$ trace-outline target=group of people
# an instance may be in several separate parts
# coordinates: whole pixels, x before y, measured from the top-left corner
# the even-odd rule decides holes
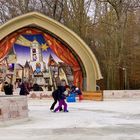
[[[67,85],[63,86],[65,85],[61,86],[58,86],[56,90],[52,92],[52,96],[54,100],[53,104],[51,105],[50,110],[53,112],[61,111],[68,112],[67,105],[67,103],[65,101],[66,97],[70,95],[69,94],[73,93],[74,94],[78,95],[79,97],[79,101],[83,100],[82,99],[82,93],[80,89],[75,86],[71,86],[71,87]],[[58,101],[58,105],[55,109],[55,106],[57,103]],[[64,109],[62,109],[62,106],[64,106]]]
[[[70,95],[70,94],[74,94],[78,95],[79,99],[80,102],[82,99],[82,94],[81,90],[77,87],[73,85],[72,87],[71,85],[71,87],[65,84],[60,84],[62,85],[56,87],[58,88],[52,92],[52,96],[54,100],[54,101],[51,106],[50,109],[50,110],[54,112],[61,111],[68,112],[67,105],[66,100],[65,102],[66,97]],[[19,83],[19,86],[20,90],[19,95],[28,95],[30,90],[28,83],[29,82],[24,81],[24,82]],[[6,81],[5,83],[4,81],[3,89],[5,93],[5,95],[13,95],[13,85],[9,83]],[[39,85],[36,82],[32,87],[34,91],[39,91],[40,89]],[[57,103],[58,101],[58,105],[55,109],[55,106]]]
[[[19,88],[20,89],[19,94],[20,95],[28,95],[30,91],[30,90],[37,91],[42,91],[41,87],[36,83],[32,86],[31,87],[27,81],[22,81],[24,82],[18,82],[17,88]],[[13,95],[14,88],[12,84],[7,82],[6,80],[3,84],[1,81],[0,85],[1,83],[1,91],[4,91],[5,95]]]
[[[4,91],[5,95],[13,95],[14,88],[12,84],[9,82],[9,84],[6,80],[3,84],[1,81],[1,87],[0,91]],[[22,82],[20,83],[18,88],[20,88],[20,90],[19,94],[21,95],[25,95],[29,94],[29,90],[27,82]]]

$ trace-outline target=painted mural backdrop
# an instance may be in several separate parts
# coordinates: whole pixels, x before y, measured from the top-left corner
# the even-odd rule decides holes
[[[0,79],[3,80],[8,80],[8,79],[13,83],[15,83],[24,79],[25,79],[33,83],[38,83],[40,86],[50,88],[51,86],[53,90],[54,89],[59,85],[61,80],[65,80],[67,84],[71,85],[73,84],[81,88],[82,88],[82,74],[81,69],[77,61],[73,55],[69,50],[67,47],[66,47],[60,42],[53,37],[39,30],[32,28],[24,28],[10,35],[4,39],[0,42]]]

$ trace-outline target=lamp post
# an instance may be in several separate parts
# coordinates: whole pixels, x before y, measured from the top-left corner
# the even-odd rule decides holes
[[[121,67],[119,68],[123,70],[124,80],[124,89],[128,88],[127,87],[127,71],[125,67]]]
[[[122,68],[122,69],[124,72],[124,89],[126,89],[127,85],[127,77],[126,68]]]

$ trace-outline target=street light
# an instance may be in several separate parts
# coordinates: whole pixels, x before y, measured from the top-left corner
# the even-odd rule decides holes
[[[124,72],[124,89],[128,88],[127,87],[127,72],[126,68],[122,67],[120,67]]]

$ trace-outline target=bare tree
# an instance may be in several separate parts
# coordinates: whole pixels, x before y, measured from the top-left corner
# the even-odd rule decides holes
[[[103,50],[102,49],[103,52],[101,53],[103,58],[105,58],[105,62],[102,62],[106,68],[105,69],[106,81],[108,90],[109,89],[120,89],[119,82],[117,82],[122,80],[119,76],[120,69],[124,70],[125,69],[126,70],[128,64],[127,61],[125,43],[125,36],[127,20],[128,12],[137,8],[138,8],[140,3],[139,0],[134,0],[136,1],[130,0],[99,0],[95,2],[100,6],[96,6],[100,8],[100,10],[98,10],[98,9],[95,11],[101,12],[98,16],[98,26],[97,30],[96,31],[98,34],[98,30],[102,29],[103,33],[101,33],[105,36],[100,35],[100,37],[95,36],[97,37],[96,38]],[[100,49],[98,48],[98,50],[102,50]],[[127,78],[126,76],[125,79]]]

